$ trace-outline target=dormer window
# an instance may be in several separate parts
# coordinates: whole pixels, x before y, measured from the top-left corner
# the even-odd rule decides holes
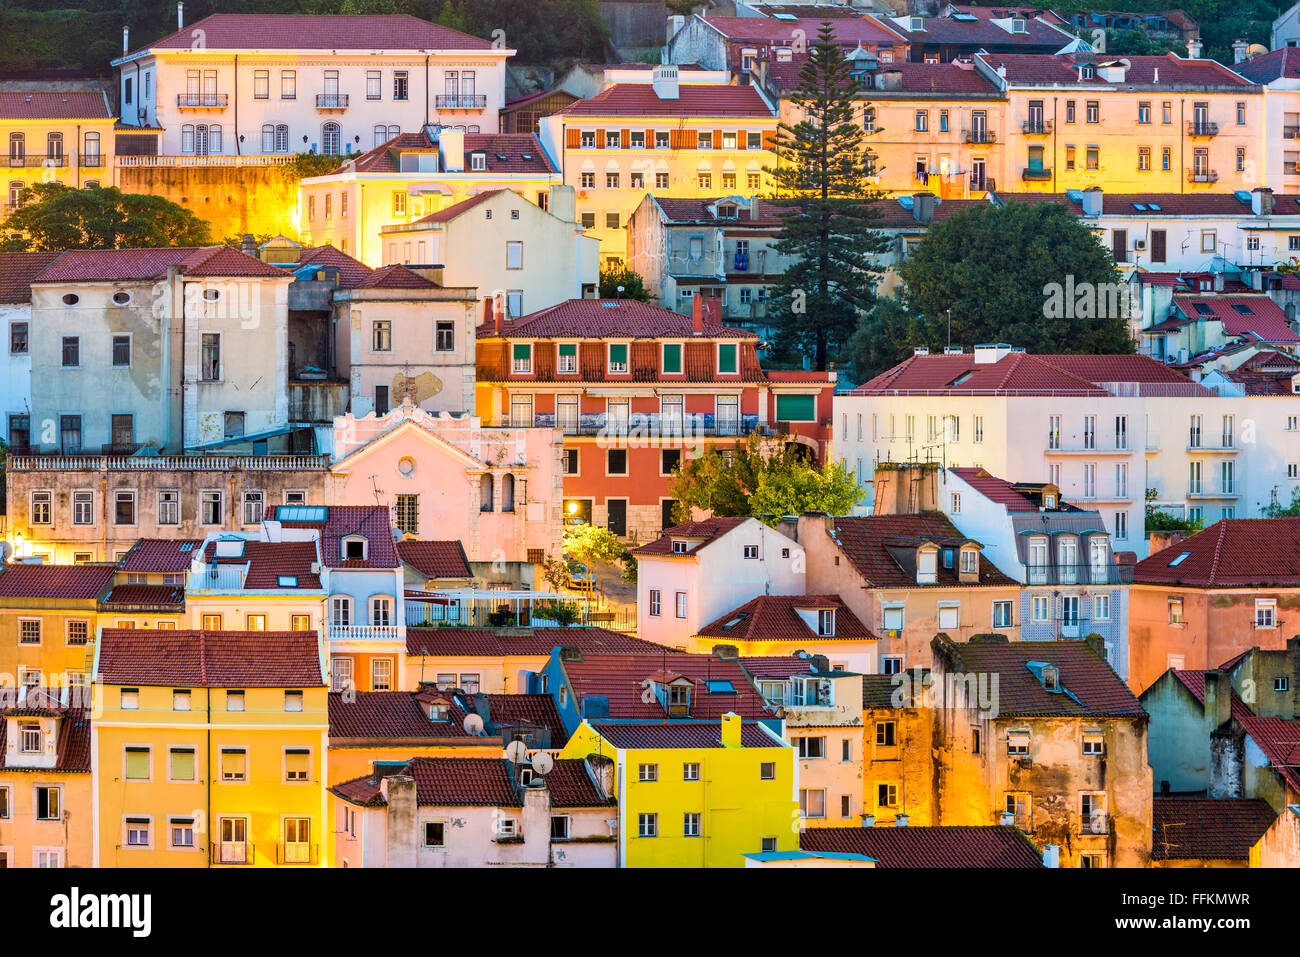
[[[1049,665],[1045,665],[1042,670],[1042,680],[1043,686],[1046,690],[1053,691],[1059,690],[1059,671],[1055,666]]]
[[[39,754],[42,750],[42,736],[39,722],[21,722],[19,726],[20,734],[20,749],[23,754]]]
[[[431,722],[446,722],[449,711],[447,703],[442,702],[435,702],[430,705],[429,716]]]
[[[938,550],[934,548],[924,548],[917,551],[917,584],[934,584],[937,580],[937,570]]]
[[[368,542],[363,536],[352,536],[342,539],[341,544],[341,558],[346,561],[366,561]]]
[[[963,549],[961,552],[961,565],[960,570],[962,574],[977,574],[978,570],[978,552],[973,549]]]
[[[481,152],[471,153],[471,171],[486,171],[486,154]]]
[[[680,540],[673,540],[671,544],[673,554],[683,554],[687,553],[689,549],[689,545],[686,541]]]
[[[833,637],[835,634],[835,609],[820,609],[818,615],[818,633],[820,636]]]
[[[717,208],[717,217],[720,219],[737,219],[737,207],[733,204],[728,203],[726,204],[720,204]]]
[[[672,684],[667,689],[668,709],[669,715],[683,715],[689,713],[690,703],[690,687],[686,684]]]
[[[1043,500],[1044,508],[1053,509],[1057,507],[1057,498],[1055,494],[1056,493],[1049,492],[1044,493]]]

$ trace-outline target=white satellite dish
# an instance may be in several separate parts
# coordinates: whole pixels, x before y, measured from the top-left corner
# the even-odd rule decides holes
[[[0,541],[0,563],[7,562],[13,551],[11,544],[7,541]]]
[[[544,776],[554,768],[555,760],[553,756],[547,752],[543,751],[539,751],[533,755],[531,762],[531,766],[534,772],[539,775]]]
[[[521,741],[513,741],[505,748],[504,757],[508,760],[514,763],[521,763],[527,758],[527,747],[525,743]]]
[[[465,718],[463,722],[463,727],[466,733],[471,736],[480,736],[484,728],[484,722],[481,716],[475,713],[470,713]]]

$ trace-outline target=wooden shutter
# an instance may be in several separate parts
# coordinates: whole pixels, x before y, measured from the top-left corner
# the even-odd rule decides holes
[[[580,148],[580,131],[575,128],[568,128],[566,131],[566,147],[569,149],[576,149]]]

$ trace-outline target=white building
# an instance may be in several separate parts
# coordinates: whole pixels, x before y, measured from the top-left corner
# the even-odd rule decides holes
[[[793,540],[753,518],[712,518],[666,529],[664,536],[633,551],[638,561],[638,637],[684,651],[703,627],[751,599],[764,595],[800,595],[805,593],[803,549]]]
[[[129,53],[129,35],[124,31],[123,56],[111,63],[117,69],[122,125],[162,130],[160,153],[167,156],[202,155],[240,157],[305,153],[341,154],[371,148],[381,127],[386,139],[430,125],[454,126],[474,132],[495,133],[505,96],[505,62],[515,51],[406,15],[341,16],[214,14],[185,27],[179,3],[177,31]]]
[[[1300,395],[1222,396],[1146,356],[1034,356],[1006,345],[988,345],[961,354],[913,356],[834,402],[835,447],[842,461],[866,483],[876,462],[935,462],[947,467],[976,465],[995,475],[1054,484],[1067,503],[1099,512],[1116,551],[1131,550],[1146,557],[1144,506],[1148,503],[1180,516],[1211,522],[1224,517],[1255,517],[1272,501],[1287,503],[1300,480]]]
[[[11,449],[27,447],[31,444],[31,361],[30,346],[32,305],[31,280],[59,257],[60,253],[0,252],[0,329],[4,330],[8,344],[0,364],[0,410],[4,415],[4,440]]]

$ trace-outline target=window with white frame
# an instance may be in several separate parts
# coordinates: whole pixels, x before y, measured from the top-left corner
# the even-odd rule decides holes
[[[1255,628],[1273,628],[1277,626],[1277,603],[1275,599],[1255,599]]]

